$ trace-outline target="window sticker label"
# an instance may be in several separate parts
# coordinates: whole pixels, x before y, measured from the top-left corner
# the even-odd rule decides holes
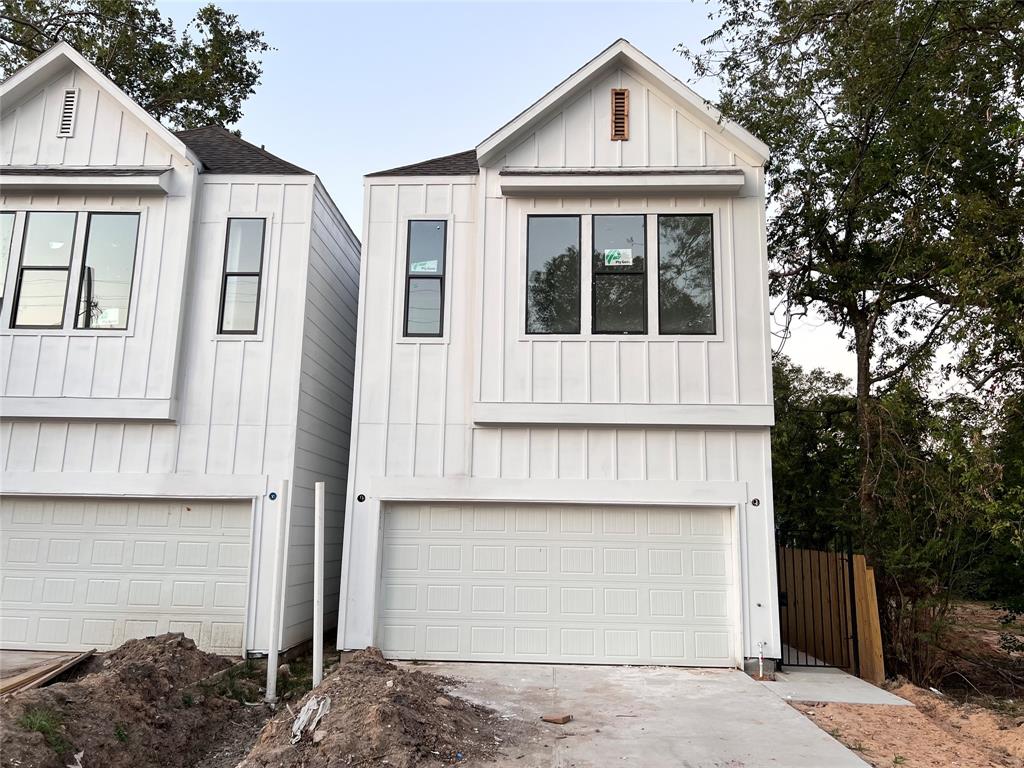
[[[604,249],[604,266],[628,266],[633,264],[633,258],[632,249]]]
[[[434,273],[438,272],[438,259],[431,260],[415,261],[411,263],[411,272],[416,273]]]

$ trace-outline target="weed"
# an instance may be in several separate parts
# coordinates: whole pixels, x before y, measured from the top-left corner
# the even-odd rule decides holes
[[[858,752],[865,752],[866,748],[863,742],[859,741],[852,745],[848,745],[851,750]]]
[[[38,732],[43,735],[48,746],[59,755],[63,755],[71,750],[71,746],[62,733],[62,719],[60,714],[46,709],[36,708],[26,710],[17,723],[27,730]]]
[[[903,764],[906,762],[906,758],[901,755],[897,754],[893,756],[892,766],[898,766]]]
[[[828,732],[830,736],[837,740],[841,740],[841,732],[839,728],[833,726]]]
[[[188,692],[182,694],[181,702],[183,707],[187,708],[191,708],[194,704],[194,698],[192,694]]]
[[[124,724],[119,723],[115,726],[114,733],[116,739],[123,744],[127,744],[129,740],[128,732]]]

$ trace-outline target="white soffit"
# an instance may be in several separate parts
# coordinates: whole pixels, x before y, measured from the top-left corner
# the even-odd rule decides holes
[[[568,168],[555,171],[505,167],[499,175],[502,194],[506,196],[529,195],[604,194],[714,192],[729,194],[738,193],[745,183],[745,175],[742,169],[733,167],[723,168],[708,167],[690,168]]]

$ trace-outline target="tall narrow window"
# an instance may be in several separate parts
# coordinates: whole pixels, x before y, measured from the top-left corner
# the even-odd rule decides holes
[[[62,328],[77,214],[70,212],[32,212],[27,215],[26,228],[22,248],[11,327],[22,328]]]
[[[406,303],[404,327],[404,335],[408,337],[439,337],[443,335],[443,319],[446,239],[446,222],[438,220],[410,220],[408,228],[406,291]]]
[[[220,311],[219,332],[227,334],[252,334],[257,332],[265,233],[265,218],[233,218],[228,221]]]
[[[15,212],[0,212],[0,307],[2,307],[5,291],[6,278],[13,238],[15,216]]]
[[[580,216],[529,216],[527,224],[527,279],[526,332],[530,334],[580,334]]]
[[[659,240],[658,261],[659,328],[660,334],[715,334],[714,268],[711,215],[695,215],[663,215],[658,217]]]
[[[88,219],[86,245],[82,268],[75,327],[81,329],[93,329],[122,330],[127,328],[138,231],[139,215],[134,213],[90,214]]]
[[[598,334],[641,334],[646,332],[645,219],[644,215],[594,215],[593,223],[593,333]]]

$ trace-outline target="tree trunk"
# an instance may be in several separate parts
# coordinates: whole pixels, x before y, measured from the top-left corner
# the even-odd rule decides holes
[[[871,525],[875,521],[877,510],[875,491],[876,470],[875,469],[876,427],[873,401],[871,393],[871,383],[873,340],[873,330],[870,323],[865,319],[858,319],[854,324],[856,363],[856,396],[858,436],[860,451],[860,472],[858,498],[862,527]]]

